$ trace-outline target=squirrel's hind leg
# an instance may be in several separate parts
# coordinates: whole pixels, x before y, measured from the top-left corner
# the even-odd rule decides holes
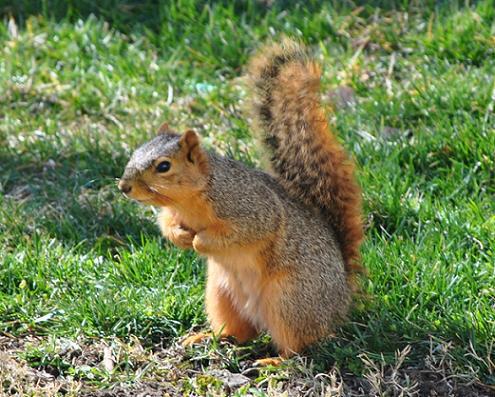
[[[221,286],[222,276],[216,273],[216,269],[214,264],[209,263],[208,270],[208,275],[205,298],[206,310],[212,328],[215,333],[219,333],[221,337],[234,337],[238,343],[243,343],[255,338],[258,334],[258,330],[246,319],[241,315],[235,306],[229,293]]]
[[[300,302],[304,302],[304,299],[297,299],[297,296],[291,296],[292,299],[284,300],[285,290],[280,288],[279,283],[274,283],[271,287],[267,289],[265,297],[266,311],[266,327],[279,354],[283,358],[288,358],[294,355],[302,352],[305,348],[321,339],[330,333],[326,326],[326,320],[322,318],[309,307],[305,307]],[[286,288],[290,287],[286,280]]]
[[[235,341],[241,344],[255,338],[259,332],[251,324],[251,323],[240,316],[227,293],[217,286],[212,282],[208,281],[206,291],[206,309],[213,332],[201,332],[190,335],[181,342],[181,346],[189,346],[200,343],[214,335],[222,339],[233,337]]]

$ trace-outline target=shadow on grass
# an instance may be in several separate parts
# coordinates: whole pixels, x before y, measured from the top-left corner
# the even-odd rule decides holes
[[[87,144],[81,149],[71,147],[63,149],[47,145],[42,151],[22,154],[6,150],[0,151],[0,162],[4,170],[0,178],[4,194],[4,211],[15,212],[15,217],[4,212],[6,226],[14,240],[41,230],[57,239],[67,242],[70,246],[81,245],[87,248],[96,248],[100,250],[114,249],[132,242],[139,245],[142,234],[159,235],[152,214],[144,214],[145,209],[136,203],[124,198],[118,190],[116,184],[116,178],[121,175],[127,160],[127,156],[110,151],[110,149]]]
[[[267,1],[259,0],[252,2],[223,0],[214,2],[202,0],[198,1],[174,2],[163,0],[104,0],[97,2],[86,0],[74,2],[69,2],[62,0],[48,0],[37,2],[25,0],[5,1],[0,7],[0,15],[11,16],[22,22],[32,15],[40,15],[58,20],[67,19],[74,21],[80,18],[84,19],[92,14],[109,22],[116,28],[125,32],[130,30],[146,28],[158,33],[174,16],[180,14],[201,19],[203,13],[213,6],[232,9],[234,15],[246,15],[254,20],[264,18],[267,13],[274,11],[278,13],[301,8],[297,3],[289,0],[283,0]],[[377,0],[369,1],[359,0],[344,4],[338,1],[330,1],[331,7],[354,9],[358,7],[364,7],[364,14],[371,15],[378,10],[388,11],[413,9],[419,6],[412,1],[396,0]],[[323,7],[328,6],[327,2],[313,0],[305,3],[303,9],[310,13],[318,13]],[[421,1],[421,7],[424,12],[431,13],[438,7],[438,1],[433,0]],[[177,20],[177,24],[183,21]]]

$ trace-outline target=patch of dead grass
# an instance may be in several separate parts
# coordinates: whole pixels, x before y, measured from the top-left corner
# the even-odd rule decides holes
[[[100,397],[198,395],[224,396],[236,392],[241,395],[252,395],[253,388],[262,391],[269,396],[315,396],[338,397],[393,396],[442,396],[485,397],[495,396],[495,390],[477,383],[467,375],[454,375],[448,351],[448,345],[433,345],[421,366],[406,365],[407,359],[412,350],[411,345],[397,352],[394,361],[388,363],[382,358],[372,358],[364,354],[359,356],[364,366],[363,376],[359,376],[335,367],[321,373],[316,370],[312,360],[306,357],[297,357],[285,362],[278,368],[253,368],[257,354],[226,342],[206,341],[193,349],[184,349],[179,343],[175,342],[166,347],[159,345],[144,347],[139,339],[133,338],[126,342],[116,338],[104,340],[88,339],[69,340],[64,338],[53,338],[0,336],[0,391],[2,396],[75,396]],[[71,374],[49,365],[37,365],[33,358],[33,351],[40,355],[45,354],[45,361],[52,358],[54,363],[62,361],[73,369]]]

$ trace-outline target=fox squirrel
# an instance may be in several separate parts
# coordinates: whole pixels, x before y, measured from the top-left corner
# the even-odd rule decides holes
[[[320,70],[301,45],[286,38],[281,44],[268,45],[249,63],[248,78],[253,94],[252,107],[260,137],[269,154],[272,170],[271,174],[247,167],[241,163],[204,149],[194,131],[178,135],[162,125],[157,136],[137,149],[133,154],[119,183],[119,188],[129,197],[143,203],[163,207],[157,221],[164,236],[180,248],[191,248],[207,258],[206,310],[213,330],[224,336],[232,336],[241,343],[253,338],[262,330],[269,331],[281,357],[287,357],[313,343],[331,335],[336,326],[344,320],[349,309],[356,275],[363,270],[359,263],[359,246],[363,235],[360,191],[353,175],[353,166],[342,147],[330,132],[319,98]]]

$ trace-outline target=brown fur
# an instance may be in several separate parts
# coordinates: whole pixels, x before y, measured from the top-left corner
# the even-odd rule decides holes
[[[264,47],[252,61],[249,68],[249,77],[254,97],[254,113],[266,147],[269,152],[271,164],[281,183],[292,196],[310,206],[319,209],[329,221],[335,232],[341,248],[350,284],[354,286],[355,276],[365,271],[360,264],[359,248],[363,237],[363,229],[361,213],[361,192],[354,176],[354,166],[330,129],[319,99],[320,69],[314,61],[308,58],[303,47],[293,41],[286,39],[280,44],[274,44]]]
[[[158,220],[162,233],[180,248],[191,248],[207,258],[208,268],[206,295],[206,309],[213,331],[223,336],[232,336],[242,343],[264,330],[268,330],[281,356],[288,356],[319,340],[329,337],[347,315],[351,300],[350,280],[359,267],[356,261],[361,231],[359,212],[359,192],[352,175],[352,166],[334,137],[327,133],[327,125],[318,103],[317,92],[319,71],[313,64],[301,61],[303,52],[294,44],[286,43],[284,47],[271,47],[251,65],[251,77],[258,92],[258,114],[266,135],[264,141],[272,149],[272,162],[277,178],[262,171],[248,168],[243,164],[202,149],[196,134],[190,130],[180,136],[169,131],[167,125],[161,125],[160,135],[136,150],[127,166],[119,186],[128,196],[144,203],[160,206],[162,210]],[[165,161],[170,162],[170,170],[160,172],[158,165]],[[186,339],[192,344],[201,336]]]

